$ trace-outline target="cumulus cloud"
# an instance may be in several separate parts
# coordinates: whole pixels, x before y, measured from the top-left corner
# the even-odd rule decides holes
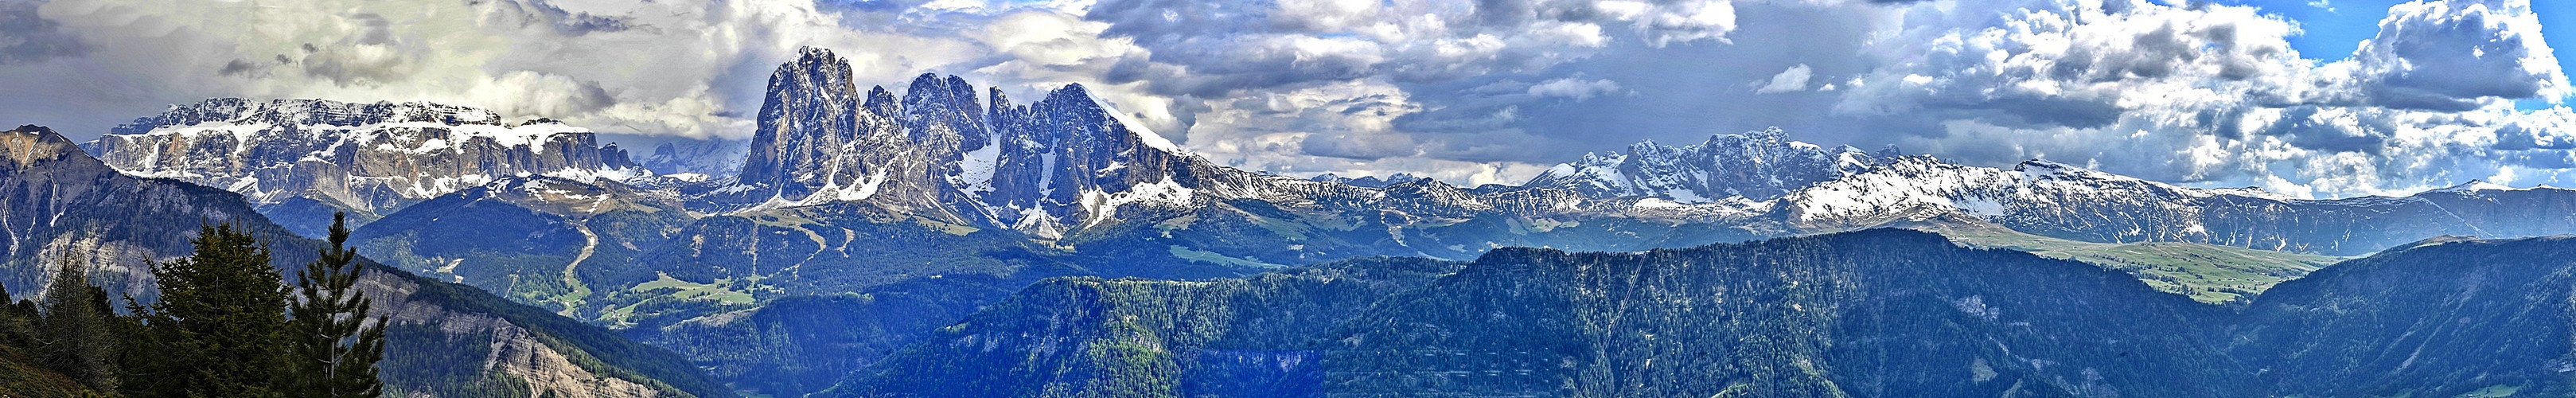
[[[2363,43],[2348,66],[2373,103],[2382,106],[2443,111],[2457,111],[2477,108],[2481,98],[2542,98],[2555,102],[2568,94],[2568,83],[2549,46],[2541,40],[2541,25],[2527,1],[2490,1],[2413,2],[2396,5],[2379,25],[2379,34]]]
[[[1585,80],[1578,76],[1554,79],[1531,86],[1524,92],[1530,96],[1571,98],[1579,101],[1587,99],[1597,95],[1606,95],[1619,93],[1623,91],[1618,83],[1607,79]]]
[[[1785,70],[1771,77],[1767,82],[1762,84],[1756,89],[1756,93],[1768,94],[1799,91],[1806,90],[1808,83],[1812,76],[1812,69],[1806,65],[1801,64]]]
[[[1206,133],[1230,138],[1200,146],[1215,153],[1257,158],[1267,154],[1288,151],[1307,157],[1317,156],[1363,161],[1419,155],[1421,144],[1391,127],[1394,119],[1420,110],[1420,105],[1412,101],[1403,90],[1381,81],[1357,81],[1353,82],[1319,84],[1222,102],[1201,120],[1211,122]]]
[[[1991,20],[1969,16],[1963,27],[1932,24],[1906,27],[1899,37],[1870,52],[1889,56],[1879,62],[1888,65],[1861,76],[1833,109],[1844,115],[1879,116],[1909,114],[2019,126],[2101,127],[2115,122],[2130,109],[2241,101],[2283,103],[2304,92],[2306,64],[2289,46],[2285,38],[2298,30],[2295,24],[2247,7],[2210,5],[2172,6],[2136,0],[2042,2]],[[1947,13],[1927,5],[1917,5],[1916,12]]]
[[[1344,81],[1384,76],[1403,82],[1432,82],[1491,74],[1535,71],[1585,57],[1620,39],[1606,31],[1624,26],[1634,32],[1628,38],[1655,45],[1722,39],[1735,25],[1731,2],[1719,0],[1641,2],[1627,1],[1504,0],[1469,2],[1445,0],[1266,2],[1163,0],[1108,0],[1092,6],[1084,17],[1111,24],[1105,34],[1130,39],[1153,54],[1153,61],[1167,66],[1138,76],[1153,79],[1158,93],[1214,97],[1240,90],[1256,90],[1326,81]]]
[[[1660,47],[1677,42],[1705,39],[1724,40],[1723,36],[1736,28],[1736,17],[1732,2],[1714,1],[1689,1],[1659,2],[1615,0],[1595,4],[1601,11],[1623,21],[1629,21],[1643,41],[1649,46]]]
[[[2557,175],[2545,167],[2566,151],[2542,149],[2560,139],[2564,108],[2532,112],[2514,110],[2513,100],[2558,101],[2568,85],[2551,51],[2538,37],[2539,24],[2523,0],[2435,0],[2398,5],[2380,24],[2381,32],[2344,60],[2324,63],[2290,49],[2286,39],[2299,33],[2298,24],[2247,6],[2136,1],[1960,1],[1995,8],[2020,10],[1997,16],[1917,3],[1906,10],[1910,21],[1874,50],[1877,66],[1843,87],[1833,114],[1913,133],[1896,141],[1910,149],[1985,164],[2033,157],[2102,165],[2104,169],[2153,179],[2209,185],[2258,186],[2298,195],[2336,196],[2399,193],[2496,175],[2509,166],[2518,180],[2534,183]]]

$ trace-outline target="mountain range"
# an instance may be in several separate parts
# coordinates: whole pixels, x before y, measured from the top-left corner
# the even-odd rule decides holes
[[[389,391],[422,396],[471,396],[565,394],[629,397],[678,396],[720,397],[733,395],[673,352],[623,339],[610,331],[496,297],[470,286],[439,282],[370,262],[357,286],[374,301],[377,314],[387,317],[387,361],[380,364]],[[63,136],[43,127],[24,126],[0,133],[0,187],[11,193],[0,207],[0,230],[10,237],[0,282],[27,299],[52,282],[49,277],[63,258],[85,259],[93,268],[91,279],[110,293],[148,302],[156,298],[148,264],[185,257],[190,249],[191,228],[172,228],[203,223],[229,223],[264,239],[280,272],[291,273],[317,257],[323,243],[295,235],[261,215],[243,195],[176,180],[125,175],[81,151]]]
[[[117,170],[142,177],[173,178],[241,193],[272,218],[279,219],[299,234],[315,235],[330,222],[332,212],[348,212],[362,223],[419,201],[490,182],[498,176],[525,174],[621,179],[652,175],[613,145],[601,146],[589,130],[542,119],[509,124],[489,110],[421,102],[360,104],[321,100],[276,100],[263,102],[232,98],[220,98],[171,107],[167,112],[122,125],[82,147]]]
[[[2037,159],[2002,168],[1956,164],[1931,156],[1803,144],[1776,127],[1676,146],[1642,143],[1551,168],[1525,184],[1464,187],[1409,175],[1292,177],[1234,168],[1182,150],[1079,84],[1065,85],[1024,104],[955,76],[919,75],[900,92],[853,81],[850,60],[809,47],[772,72],[751,140],[663,144],[640,162],[587,129],[541,119],[509,123],[489,110],[428,103],[213,99],[139,119],[79,147],[106,169],[162,185],[228,190],[285,231],[312,237],[339,211],[362,221],[353,240],[364,256],[435,283],[461,284],[678,353],[733,389],[780,396],[819,391],[903,391],[918,344],[957,339],[955,321],[999,313],[1031,293],[1093,278],[1203,279],[1339,273],[1341,261],[1407,263],[1397,280],[1332,299],[1352,307],[1478,269],[1450,264],[1533,248],[1620,253],[1896,227],[1938,231],[1970,246],[2014,249],[2077,260],[2171,295],[2133,295],[2202,306],[2140,307],[2177,314],[2161,320],[2103,319],[2115,323],[2201,319],[2199,312],[2264,305],[2263,290],[2340,260],[2445,235],[2512,237],[2576,233],[2576,189],[2503,187],[2479,182],[2402,197],[2298,199],[2252,189],[2206,189],[2154,182]],[[1365,391],[1535,392],[1568,380],[1606,384],[1574,391],[1634,393],[1585,369],[1530,372],[1501,386],[1434,378],[1328,382]],[[2073,395],[2087,395],[2085,376],[1997,356],[1980,358],[1986,369]],[[10,285],[44,279],[42,252],[13,252]],[[1762,363],[1763,383],[1844,382]],[[2126,383],[2115,388],[2188,396],[2263,389],[2167,390]],[[1234,361],[1307,361],[1334,358],[1322,357],[1244,353]],[[1367,308],[1347,307],[1302,327],[1323,327]],[[1424,327],[1388,323],[1368,332],[1406,334]],[[1392,347],[1414,350],[1464,343],[1423,340]],[[1758,336],[1768,329],[1730,329],[1712,336]],[[1497,358],[1495,364],[1537,364],[1541,357]],[[1296,329],[1298,338],[1350,332]],[[28,190],[12,201],[52,200]],[[1890,378],[1877,386],[1929,386]],[[231,200],[202,194],[187,203]],[[2159,369],[2206,366],[2178,361]]]
[[[661,146],[653,159],[686,178],[657,176],[587,130],[542,120],[506,124],[490,111],[427,103],[352,104],[314,100],[207,100],[122,126],[84,147],[121,171],[141,176],[176,178],[244,193],[273,217],[355,210],[372,220],[421,202],[515,177],[543,176],[637,186],[644,195],[673,198],[692,215],[736,215],[799,207],[850,205],[875,214],[1015,233],[1032,241],[1073,247],[1112,241],[1155,240],[1249,264],[1304,264],[1363,255],[1411,255],[1467,259],[1494,247],[1538,246],[1585,250],[1628,250],[1859,229],[1947,214],[1967,215],[2033,234],[2097,242],[2188,242],[2349,256],[2437,235],[2526,236],[2576,230],[2576,217],[2559,211],[2568,189],[2513,189],[2476,182],[2401,198],[2296,199],[2252,189],[2201,189],[2164,184],[2037,160],[2002,169],[1962,165],[1927,156],[1820,146],[1789,140],[1781,129],[1714,135],[1708,142],[1670,147],[1648,142],[1551,168],[1522,186],[1460,187],[1412,176],[1294,178],[1219,166],[1131,123],[1080,85],[1067,85],[1028,105],[1012,103],[999,89],[979,90],[958,76],[921,75],[902,93],[850,82],[848,61],[826,50],[812,48],[774,72],[755,133],[738,161],[712,161],[686,155],[727,156],[724,145]],[[680,164],[738,164],[736,175],[700,177],[707,168]],[[1288,245],[1242,245],[1242,231]],[[1200,229],[1254,229],[1211,236],[1191,233]],[[1624,235],[1615,242],[1587,235]]]

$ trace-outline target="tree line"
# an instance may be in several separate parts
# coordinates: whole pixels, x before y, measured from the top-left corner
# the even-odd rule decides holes
[[[66,256],[38,300],[21,300],[0,311],[0,344],[28,353],[37,364],[68,377],[100,396],[285,398],[290,397],[379,397],[384,391],[375,366],[383,357],[385,318],[366,318],[372,302],[354,288],[361,271],[349,246],[345,215],[336,215],[329,242],[317,260],[305,265],[291,287],[272,263],[266,243],[229,223],[201,226],[190,256],[150,265],[160,298],[148,304],[123,295],[123,314],[115,310],[105,290],[90,284],[85,262]]]

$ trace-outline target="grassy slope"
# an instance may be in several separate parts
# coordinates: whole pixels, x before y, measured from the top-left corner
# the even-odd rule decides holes
[[[2345,258],[2322,255],[2271,251],[2205,244],[2160,242],[2116,244],[2079,241],[2028,234],[1993,225],[1964,223],[1928,223],[1906,227],[1941,234],[1961,243],[1973,246],[2024,251],[2045,257],[2080,261],[2130,273],[2160,291],[2188,296],[2197,301],[2215,304],[2246,300],[2280,282],[2300,277]]]
[[[0,397],[16,398],[21,397],[37,398],[42,397],[80,397],[94,394],[69,378],[36,364],[31,354],[10,347],[0,346]]]

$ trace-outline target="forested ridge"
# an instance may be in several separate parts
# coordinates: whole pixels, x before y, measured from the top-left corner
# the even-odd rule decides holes
[[[1868,231],[1632,253],[1573,253],[1544,249],[1499,249],[1469,263],[1366,259],[1236,279],[1194,282],[1060,278],[1033,286],[851,377],[826,396],[1726,396],[2148,396],[2171,397],[2563,395],[2576,383],[2576,340],[2569,337],[2576,240],[2557,238],[2459,242],[2413,247],[2352,261],[2279,286],[2243,307],[2209,305],[2153,289],[2126,273],[2014,251],[1964,248],[1938,235],[1902,230]]]

